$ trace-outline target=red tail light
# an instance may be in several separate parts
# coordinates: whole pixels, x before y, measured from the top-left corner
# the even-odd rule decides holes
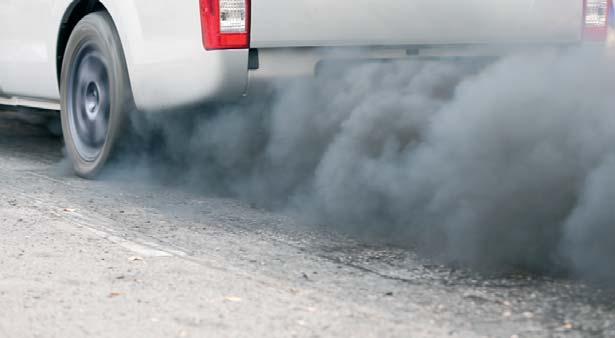
[[[607,39],[610,12],[611,0],[584,0],[584,32],[583,30],[584,39],[592,41],[602,41]]]
[[[249,48],[250,38],[250,0],[200,0],[201,21],[204,47],[208,50],[227,49],[240,49]]]

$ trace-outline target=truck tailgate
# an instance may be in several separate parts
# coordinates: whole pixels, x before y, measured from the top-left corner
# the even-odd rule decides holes
[[[495,43],[569,42],[581,40],[583,0],[254,0],[252,4],[252,23],[251,46],[257,48],[274,47],[329,46],[368,46],[442,44]]]

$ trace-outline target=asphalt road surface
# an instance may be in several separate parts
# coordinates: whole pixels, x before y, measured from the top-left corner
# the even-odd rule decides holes
[[[13,112],[0,112],[0,337],[203,337],[207,336],[262,337],[564,337],[615,337],[615,298],[612,293],[579,282],[518,274],[495,278],[433,264],[410,251],[373,243],[369,244],[318,228],[306,226],[289,216],[255,209],[236,200],[200,195],[177,188],[127,179],[90,181],[72,177],[63,158],[61,139],[52,135],[40,121],[20,122]]]

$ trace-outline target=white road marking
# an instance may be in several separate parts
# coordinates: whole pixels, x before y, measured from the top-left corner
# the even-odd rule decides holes
[[[64,211],[51,210],[51,213],[75,225],[88,230],[97,236],[107,240],[141,256],[146,257],[169,257],[174,256],[185,257],[189,255],[185,252],[177,249],[166,247],[157,243],[143,240],[136,241],[123,238],[114,234],[113,230],[102,225],[111,221],[100,218],[97,219],[93,216],[87,217],[75,211],[64,209]]]
[[[79,224],[96,235],[111,242],[119,245],[124,248],[137,254],[143,257],[170,257],[174,255],[170,253],[145,246],[133,241],[128,240],[115,236],[104,231],[81,224]]]
[[[112,220],[108,219],[96,214],[84,215],[75,210],[69,208],[59,209],[55,206],[40,199],[25,195],[19,192],[15,193],[21,195],[38,205],[50,210],[51,213],[69,222],[86,229],[98,236],[116,244],[143,257],[168,257],[172,256],[185,257],[189,257],[188,253],[179,249],[168,247],[151,241],[143,240],[129,240],[113,233],[118,233],[110,227],[104,225],[116,223]],[[54,179],[44,175],[38,174],[33,172],[29,172],[31,175],[65,185],[70,186],[69,183]]]
[[[75,211],[69,212],[55,212],[55,214],[66,220],[71,222],[88,230],[98,236],[123,247],[126,249],[144,257],[165,257],[176,256],[185,257],[189,255],[186,252],[164,246],[160,244],[149,241],[142,240],[136,241],[123,238],[114,234],[115,231],[110,228],[102,225],[111,221],[102,218],[96,219],[91,216],[85,216]]]

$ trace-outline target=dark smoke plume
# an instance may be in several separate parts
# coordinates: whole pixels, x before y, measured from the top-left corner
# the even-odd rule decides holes
[[[382,238],[421,249],[446,261],[470,264],[482,268],[563,269],[589,278],[614,279],[615,271],[615,177],[615,61],[605,50],[549,50],[508,56],[489,64],[405,61],[360,65],[343,70],[326,68],[316,79],[285,83],[268,99],[252,99],[233,106],[211,107],[199,113],[150,115],[141,125],[159,146],[142,160],[152,178],[212,193],[237,197],[261,207],[295,212],[311,222],[336,226],[360,235]]]

